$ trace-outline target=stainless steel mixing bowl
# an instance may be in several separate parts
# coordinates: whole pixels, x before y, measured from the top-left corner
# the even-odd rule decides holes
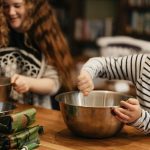
[[[83,96],[83,94],[77,91],[72,91],[74,92],[68,92],[60,94],[56,96],[56,100],[59,101],[61,111],[65,122],[68,127],[74,134],[85,137],[92,138],[101,138],[110,137],[116,134],[122,129],[123,125],[120,121],[116,119],[113,113],[113,108],[119,106],[121,100],[125,100],[129,98],[129,96],[125,95],[124,95],[118,92],[104,91],[93,91],[87,96]]]

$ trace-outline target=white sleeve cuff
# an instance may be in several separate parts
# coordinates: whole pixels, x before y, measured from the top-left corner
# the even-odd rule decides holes
[[[129,125],[131,125],[135,127],[139,127],[144,125],[144,122],[143,121],[145,117],[145,112],[142,108],[142,114],[140,118],[135,122]]]

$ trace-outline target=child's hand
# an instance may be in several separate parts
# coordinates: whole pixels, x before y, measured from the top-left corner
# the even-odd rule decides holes
[[[135,121],[141,117],[142,110],[141,108],[138,100],[131,98],[126,101],[121,101],[120,105],[122,105],[118,108],[115,108],[114,111],[116,115],[115,117],[121,121],[122,122],[127,123],[131,123]]]
[[[23,93],[28,92],[30,88],[29,85],[28,77],[23,76],[18,74],[16,74],[12,76],[11,81],[12,84],[14,89],[19,93]]]
[[[89,73],[85,71],[81,71],[79,76],[78,77],[78,88],[86,97],[89,93],[89,92],[93,90],[94,86],[92,79]]]

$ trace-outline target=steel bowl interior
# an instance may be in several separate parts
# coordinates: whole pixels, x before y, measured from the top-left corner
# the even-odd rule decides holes
[[[11,85],[11,79],[8,77],[0,77],[0,86],[4,86]]]
[[[62,102],[66,104],[74,106],[89,107],[112,107],[119,106],[121,100],[127,100],[130,96],[122,94],[122,93],[110,91],[95,91],[97,90],[93,91],[87,96],[85,96],[80,92],[76,91],[63,93],[56,96],[56,100],[60,102]]]
[[[13,113],[13,111],[16,107],[16,105],[14,103],[10,102],[0,102],[0,116],[10,114],[12,111]]]

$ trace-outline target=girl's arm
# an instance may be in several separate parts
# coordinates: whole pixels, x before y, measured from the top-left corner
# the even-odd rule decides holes
[[[52,95],[56,93],[59,90],[60,84],[59,78],[56,70],[51,66],[47,66],[47,68],[44,73],[42,77],[40,78],[34,78],[21,75],[17,74],[13,75],[11,79],[11,83],[12,83],[15,90],[20,93],[25,93],[29,91],[36,93],[43,94],[48,94]]]

